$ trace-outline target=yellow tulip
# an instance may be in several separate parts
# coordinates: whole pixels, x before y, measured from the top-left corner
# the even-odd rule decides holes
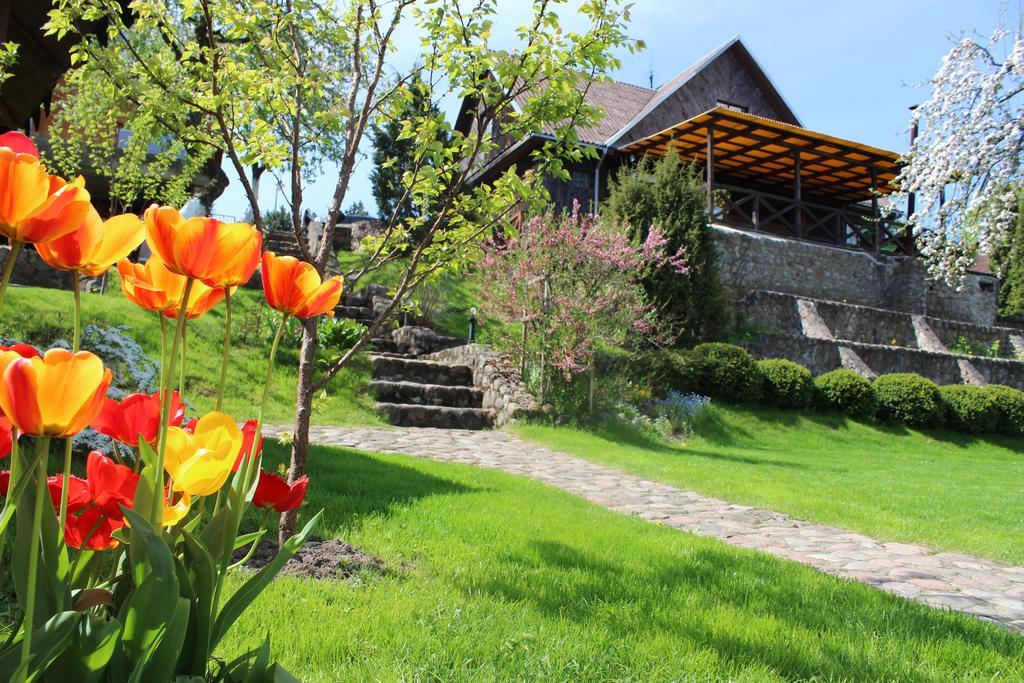
[[[177,427],[168,427],[165,457],[165,468],[173,481],[173,490],[200,496],[206,496],[217,492],[224,484],[231,473],[233,465],[243,442],[243,433],[231,417],[219,412],[210,412],[198,420],[192,433]]]
[[[168,503],[166,500],[164,504],[163,521],[163,527],[173,526],[183,519],[187,514],[190,508],[191,502],[191,495],[187,492],[183,492],[176,503]]]

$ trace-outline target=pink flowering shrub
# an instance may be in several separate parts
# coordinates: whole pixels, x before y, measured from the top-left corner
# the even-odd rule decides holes
[[[577,205],[573,212],[560,217],[549,214],[529,220],[518,234],[487,245],[481,267],[485,313],[509,323],[519,323],[527,327],[524,337],[510,336],[503,345],[532,371],[528,379],[561,377],[567,380],[590,368],[596,346],[601,343],[620,345],[632,339],[656,337],[658,330],[657,312],[646,298],[639,280],[651,269],[667,268],[681,274],[686,272],[685,256],[681,251],[670,255],[665,249],[666,241],[657,228],[651,228],[642,246],[632,245],[624,229],[598,222],[594,217],[580,213]]]

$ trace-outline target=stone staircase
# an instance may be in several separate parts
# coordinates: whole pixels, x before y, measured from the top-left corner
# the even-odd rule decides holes
[[[378,402],[377,407],[386,414],[392,425],[412,427],[431,427],[480,430],[493,426],[493,413],[483,408],[483,390],[473,386],[473,373],[471,367],[430,360],[421,360],[410,354],[373,355],[373,379],[369,385]]]
[[[416,326],[384,324],[370,343],[373,379],[368,385],[377,401],[377,407],[395,426],[449,428],[478,430],[493,427],[494,413],[483,408],[484,391],[474,386],[473,369],[466,365],[423,359],[422,356],[464,344],[465,340],[439,335],[429,328]],[[335,311],[335,317],[350,319],[369,327],[382,316],[390,303],[387,287],[371,284],[357,291],[345,294]]]
[[[967,322],[763,290],[751,291],[739,304],[748,317],[765,329],[744,345],[758,358],[785,358],[802,364],[817,375],[842,366],[870,379],[878,375],[896,372],[914,372],[941,384],[1003,384],[1024,390],[1024,332],[1012,327],[979,325]],[[989,350],[985,356],[950,351],[965,343]]]

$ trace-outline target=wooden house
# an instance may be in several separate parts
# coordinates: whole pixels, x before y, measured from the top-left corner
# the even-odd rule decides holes
[[[899,172],[897,153],[806,129],[741,40],[735,37],[657,89],[613,81],[588,83],[585,99],[605,112],[597,126],[578,130],[581,143],[596,148],[597,157],[569,168],[570,180],[544,180],[557,208],[569,207],[574,201],[593,209],[607,193],[609,179],[619,167],[647,154],[662,155],[672,152],[701,165],[705,172],[709,212],[714,223],[744,230],[890,255],[910,254],[913,242],[879,210],[880,198],[894,190],[889,184]],[[549,130],[522,140],[504,139],[495,131],[501,147],[475,170],[474,182],[485,183],[514,166],[519,173],[530,170],[530,153],[551,137]],[[474,102],[465,101],[455,127],[468,134]]]

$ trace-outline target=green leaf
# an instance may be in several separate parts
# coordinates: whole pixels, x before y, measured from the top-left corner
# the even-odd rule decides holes
[[[323,514],[321,509],[305,526],[300,532],[288,539],[280,549],[274,560],[254,575],[236,591],[224,606],[216,620],[211,643],[211,650],[215,648],[230,627],[241,615],[276,575],[281,568],[302,546]]]
[[[47,668],[46,674],[47,680],[62,681],[74,681],[78,683],[93,683],[100,680],[115,650],[121,630],[121,624],[116,620],[106,621],[92,614],[86,613],[71,637],[70,642],[59,657]]]
[[[175,608],[171,617],[166,623],[164,632],[149,656],[143,661],[139,661],[129,680],[133,683],[137,681],[166,681],[171,679],[174,675],[182,645],[188,629],[191,603],[188,599],[179,596],[173,603]],[[165,597],[166,602],[173,602]]]
[[[27,677],[31,680],[47,669],[52,661],[69,645],[71,637],[83,615],[74,611],[62,611],[52,616],[32,633],[31,653],[28,665]],[[10,674],[18,668],[20,660],[22,639],[18,637],[0,656],[0,671]]]
[[[166,543],[143,516],[133,510],[125,510],[125,516],[131,528],[128,556],[135,585],[141,586],[151,572],[164,581],[176,581],[175,574],[174,559]]]
[[[139,667],[143,668],[156,651],[168,630],[168,626],[177,613],[179,589],[177,578],[172,574],[169,580],[152,571],[143,582],[134,589],[122,607],[118,619],[123,625],[121,646],[113,661],[112,680],[125,680],[129,678],[128,671],[132,670],[132,675],[141,675]]]
[[[62,542],[60,528],[48,495],[44,490],[41,511],[41,522],[39,531],[38,560],[36,567],[35,602],[34,623],[30,627],[39,628],[50,616],[62,611],[70,604],[70,589],[67,579],[70,568],[66,548]],[[26,479],[33,480],[31,485],[27,485],[17,506],[23,513],[16,515],[16,533],[13,555],[14,583],[23,610],[27,600],[29,568],[31,559],[29,551],[33,533],[32,525],[37,489],[34,474],[22,469]]]
[[[223,563],[225,559],[229,559],[230,554],[233,550],[233,545],[228,536],[232,518],[230,506],[225,504],[212,518],[200,534],[199,538],[212,557],[219,563]],[[229,558],[224,558],[226,552]]]
[[[210,652],[210,636],[213,624],[214,597],[216,590],[216,568],[213,558],[201,541],[191,534],[185,533],[185,555],[195,595],[193,606],[193,628],[189,629],[189,636],[195,639],[194,650],[190,668],[193,675],[201,675],[205,672]]]
[[[267,530],[264,529],[238,536],[235,540],[233,550],[237,550],[242,547],[261,539],[266,535]]]

